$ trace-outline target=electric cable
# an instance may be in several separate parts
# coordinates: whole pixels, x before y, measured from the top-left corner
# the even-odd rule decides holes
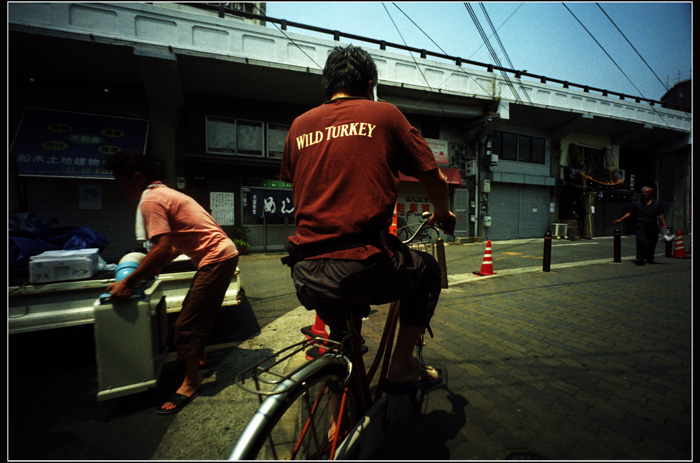
[[[525,110],[535,122],[536,126],[543,134],[546,138],[548,135],[548,131],[544,128],[544,124],[538,114],[533,109],[533,103],[527,90],[523,84],[519,76],[516,73],[516,78],[520,84],[520,87],[524,94],[529,104],[525,105],[516,93],[514,93],[518,101],[524,106]],[[484,4],[480,3],[483,13],[499,45],[510,68],[514,69],[515,67],[510,59],[506,50],[499,36],[497,31],[492,22]],[[515,92],[514,86],[509,76],[506,73],[504,76],[511,90]]]
[[[595,3],[599,8],[605,15],[610,21],[613,25],[637,54],[644,63],[659,81],[666,91],[670,90],[669,89],[658,76],[644,58],[620,29],[599,3]]]
[[[596,43],[610,59],[613,63],[627,79],[637,91],[642,98],[647,99],[644,95],[622,69],[612,57],[598,41],[593,35],[583,24],[579,19],[568,7],[565,3],[561,3],[565,7],[581,26],[591,37]],[[652,110],[661,120],[666,126],[669,126],[665,119],[656,109],[652,104],[651,106]]]
[[[643,98],[645,98],[643,94],[637,87],[634,83],[624,71],[617,63],[614,59],[600,43],[586,27],[572,11],[568,7],[564,2],[562,4],[576,20],[581,26],[601,49],[610,59],[613,63],[624,76],[632,85]]]
[[[416,60],[412,53],[408,52],[421,75],[427,86],[430,92],[413,107],[406,112],[409,113],[421,103],[427,99],[431,95],[435,93],[430,84],[427,78],[422,71],[420,66]],[[408,47],[408,45],[393,18],[389,12],[385,4],[381,3],[405,46]],[[440,102],[436,100],[439,107],[443,114],[443,115],[448,116],[444,108]]]
[[[290,37],[276,24],[273,22],[274,27],[286,38],[304,54],[311,62],[315,64],[318,69],[323,70],[323,66],[320,66],[305,50]],[[260,15],[264,17],[268,16],[260,9],[256,3],[252,3],[253,7],[257,10]]]
[[[496,31],[500,30],[511,17],[524,5],[524,3],[520,3],[516,9],[504,20],[498,28],[496,28]],[[470,56],[470,58],[474,56],[481,48],[485,44],[481,43],[477,49]]]
[[[437,47],[445,56],[449,54],[443,49],[419,26],[395,3],[392,3],[403,15]],[[460,67],[461,70],[469,79],[473,80],[476,85],[487,94],[490,92],[485,88],[470,74],[467,71]],[[426,95],[419,103],[425,100],[427,97]],[[499,101],[499,106],[504,104]],[[514,11],[509,17],[514,14]],[[501,26],[506,22],[504,22]]]

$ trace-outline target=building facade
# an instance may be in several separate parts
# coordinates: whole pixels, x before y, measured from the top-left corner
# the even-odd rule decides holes
[[[109,263],[137,246],[133,234],[135,205],[121,197],[112,178],[100,168],[102,158],[117,149],[130,148],[146,152],[159,161],[165,182],[200,201],[231,236],[241,224],[247,228],[252,251],[281,251],[294,228],[290,186],[278,180],[281,153],[288,128],[296,116],[324,102],[319,75],[331,48],[347,43],[339,32],[330,30],[328,39],[309,36],[301,26],[290,32],[290,23],[264,17],[264,4],[248,4],[242,9],[199,4],[121,3],[13,3],[9,5],[9,130],[12,142],[9,160],[10,212],[28,212],[43,221],[94,228],[112,242],[102,255]],[[690,114],[622,95],[563,85],[539,76],[513,74],[510,79],[486,65],[431,55],[422,49],[412,55],[372,38],[365,46],[379,67],[378,98],[395,104],[428,141],[450,184],[451,205],[458,218],[457,238],[505,239],[542,237],[554,223],[564,223],[581,238],[612,234],[612,219],[619,217],[642,185],[655,185],[675,227],[687,230],[690,218],[690,169],[691,123]],[[410,223],[430,206],[417,180],[402,176],[396,213]]]

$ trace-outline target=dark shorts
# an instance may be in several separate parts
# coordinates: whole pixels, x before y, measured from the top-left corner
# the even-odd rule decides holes
[[[237,266],[238,262],[238,256],[218,263],[203,266],[196,273],[183,303],[182,309],[175,323],[174,342],[179,357],[184,359],[201,358],[203,354],[217,315]]]
[[[401,303],[400,322],[404,324],[421,327],[426,327],[433,315],[441,290],[441,275],[438,263],[430,254],[409,250],[412,262],[405,262],[402,255],[391,255],[382,252],[362,261],[331,259],[312,259],[300,261],[293,267],[292,274],[299,300],[308,310],[315,310],[319,316],[330,329],[331,339],[340,341],[347,329],[347,320],[354,315],[356,323],[369,314],[371,305],[385,304],[400,299]]]

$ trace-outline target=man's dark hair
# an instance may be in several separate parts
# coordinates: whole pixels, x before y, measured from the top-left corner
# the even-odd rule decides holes
[[[350,45],[346,47],[335,47],[328,56],[322,75],[322,87],[327,98],[329,99],[338,92],[343,92],[353,96],[363,96],[370,80],[377,84],[378,71],[373,59],[366,51],[359,47]]]
[[[153,181],[158,179],[159,172],[157,164],[149,157],[137,152],[129,150],[123,150],[112,155],[104,161],[103,168],[112,171],[118,175],[130,177],[133,173],[138,172],[142,174],[148,181]]]

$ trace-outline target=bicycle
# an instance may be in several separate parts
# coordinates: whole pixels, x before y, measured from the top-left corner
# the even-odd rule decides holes
[[[408,217],[401,219],[403,223],[397,230],[397,236],[401,241],[405,241],[418,244],[411,247],[417,249],[426,251],[429,245],[431,248],[430,253],[434,255],[434,250],[432,247],[440,236],[438,229],[431,226],[423,226],[422,222],[418,224],[419,229],[422,227],[422,231],[414,229],[416,223],[410,224],[408,222]]]
[[[400,309],[400,300],[391,303],[380,342],[370,368],[366,371],[363,359],[363,340],[356,328],[358,320],[352,318],[348,322],[350,350],[345,343],[315,337],[290,345],[236,375],[236,383],[246,391],[257,394],[261,404],[241,434],[228,460],[274,459],[366,459],[372,455],[379,440],[387,434],[390,423],[388,398],[383,393],[382,384],[387,375]],[[285,365],[314,345],[326,349],[323,354],[306,362],[289,373],[285,373]],[[421,390],[409,396],[412,405],[420,410],[428,391]],[[425,213],[423,222],[405,244],[411,243],[428,225],[429,213]],[[423,364],[423,349],[425,345],[422,335],[416,346],[416,359]],[[377,384],[371,389],[372,380],[379,371]],[[447,383],[447,371],[442,367],[443,382]],[[246,379],[254,382],[254,388],[246,385]]]

